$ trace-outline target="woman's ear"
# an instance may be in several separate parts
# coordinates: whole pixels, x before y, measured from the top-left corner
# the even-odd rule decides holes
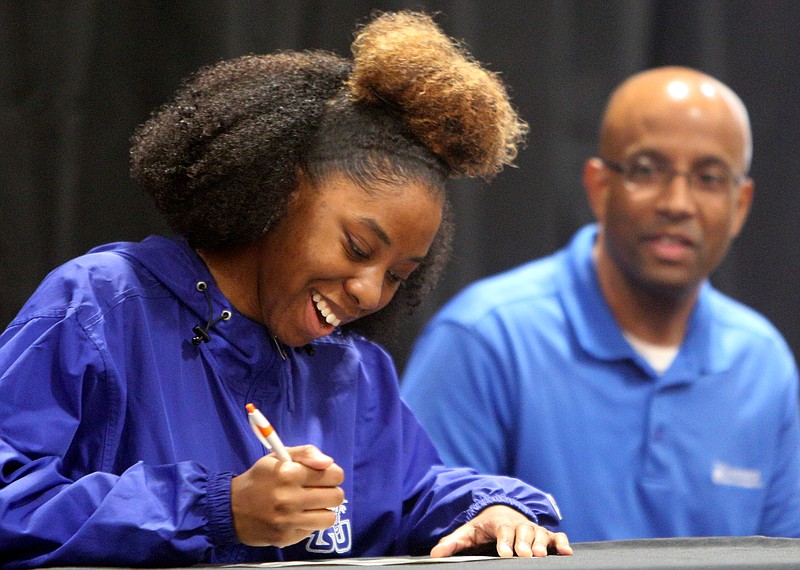
[[[288,203],[290,204],[298,199],[299,194],[304,193],[302,192],[313,190],[314,186],[314,182],[308,172],[300,166],[295,166],[295,185],[294,189],[289,197]]]
[[[295,189],[293,193],[295,193],[302,187],[311,184],[311,179],[307,172],[303,168],[299,166],[295,166]]]
[[[608,198],[610,190],[610,172],[605,166],[600,158],[592,157],[585,164],[583,174],[583,183],[587,196],[590,207],[597,221],[602,224],[605,217]]]

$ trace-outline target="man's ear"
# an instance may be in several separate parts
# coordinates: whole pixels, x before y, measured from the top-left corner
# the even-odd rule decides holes
[[[732,225],[731,230],[731,238],[735,238],[740,232],[748,216],[752,203],[754,191],[754,185],[753,180],[748,177],[742,182],[739,185],[735,199]]]
[[[607,204],[610,188],[609,171],[603,164],[601,158],[593,157],[588,160],[585,164],[583,174],[583,183],[587,196],[589,204],[597,221],[602,224],[605,218]]]

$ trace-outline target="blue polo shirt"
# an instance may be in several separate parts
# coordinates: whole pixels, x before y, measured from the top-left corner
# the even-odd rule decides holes
[[[562,528],[573,542],[646,537],[743,535],[800,536],[800,434],[797,366],[783,338],[765,318],[704,283],[677,358],[662,375],[658,375],[624,338],[600,290],[591,253],[597,230],[594,225],[581,229],[566,248],[553,255],[473,284],[448,303],[422,332],[406,367],[401,393],[426,428],[447,464],[473,466],[483,471],[516,476],[555,496],[564,518]]]

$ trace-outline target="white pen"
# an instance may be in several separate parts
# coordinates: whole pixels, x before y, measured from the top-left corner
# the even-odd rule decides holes
[[[291,458],[276,432],[267,419],[251,402],[245,405],[248,412],[248,420],[253,431],[264,447],[273,452],[278,459],[287,462],[292,462]]]

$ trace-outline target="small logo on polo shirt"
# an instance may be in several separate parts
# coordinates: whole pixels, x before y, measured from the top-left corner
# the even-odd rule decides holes
[[[716,484],[751,489],[759,489],[763,487],[761,471],[753,469],[748,469],[735,467],[722,462],[715,462],[712,471],[712,481]]]

